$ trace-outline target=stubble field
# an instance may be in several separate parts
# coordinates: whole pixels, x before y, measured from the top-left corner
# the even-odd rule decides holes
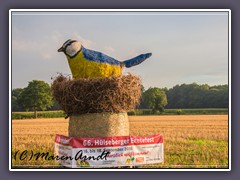
[[[130,126],[130,134],[133,135],[142,136],[158,134],[162,134],[164,138],[164,163],[140,166],[139,168],[228,168],[228,115],[182,115],[172,116],[129,116]],[[21,160],[17,157],[15,161],[14,155],[17,151],[21,152],[25,150],[36,152],[48,152],[53,155],[55,134],[68,135],[68,120],[61,118],[52,118],[50,119],[20,120],[12,120],[12,167],[15,168],[27,167],[34,168],[56,168],[60,167],[59,164],[54,161],[48,161],[43,159],[33,160],[27,160],[29,159]]]

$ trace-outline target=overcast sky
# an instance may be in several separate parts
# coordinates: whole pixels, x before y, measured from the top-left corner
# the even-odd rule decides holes
[[[228,12],[125,12],[51,12],[12,12],[12,88],[22,88],[27,86],[28,82],[36,79],[52,83],[51,77],[56,76],[58,72],[67,75],[71,74],[65,55],[56,51],[68,39],[75,39],[81,41],[83,45],[87,48],[102,52],[121,61],[128,59],[143,53],[152,52],[152,57],[137,66],[125,70],[125,72],[131,72],[141,77],[145,88],[152,87],[166,87],[170,88],[178,84],[195,82],[199,84],[219,85],[219,84],[228,84]]]

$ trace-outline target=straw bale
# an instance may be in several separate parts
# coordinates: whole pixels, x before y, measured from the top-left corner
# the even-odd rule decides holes
[[[88,113],[90,114],[76,115],[72,115],[69,120],[69,127],[68,131],[69,133],[69,137],[81,137],[90,138],[101,137],[122,136],[128,136],[129,134],[129,122],[128,118],[127,113]]]

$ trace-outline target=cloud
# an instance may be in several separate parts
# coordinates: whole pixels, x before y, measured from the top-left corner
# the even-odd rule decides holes
[[[115,52],[115,49],[114,48],[110,46],[106,46],[105,48],[104,46],[104,51],[107,53],[111,53]]]
[[[48,60],[52,58],[52,55],[48,53],[43,53],[42,56],[42,58]]]
[[[37,44],[32,41],[20,40],[13,40],[12,42],[12,46],[13,50],[24,52],[30,51],[34,50],[34,48],[36,45]]]
[[[32,57],[32,56],[41,58],[43,60],[50,60],[54,57],[54,53],[56,54],[58,46],[53,44],[55,43],[51,39],[48,41],[40,40],[36,40],[32,41],[26,40],[14,39],[12,42],[12,51],[14,55],[15,53],[19,55],[20,54],[24,55],[28,57]]]
[[[129,55],[134,57],[140,55],[140,52],[139,52],[135,50],[131,50],[129,54],[131,54]]]
[[[95,43],[92,41],[81,36],[77,33],[76,32],[73,34],[73,38],[75,38],[75,39],[80,41],[83,45],[84,47],[88,48],[92,48]]]
[[[19,55],[20,53],[22,56],[33,57],[37,57],[41,60],[45,60],[49,62],[50,60],[55,61],[57,54],[57,49],[61,47],[62,45],[67,39],[66,35],[58,31],[52,31],[49,35],[41,38],[36,37],[36,38],[29,40],[31,39],[24,39],[20,36],[15,37],[12,41],[12,50],[13,54]],[[95,43],[90,40],[85,38],[81,36],[76,33],[73,33],[75,34],[69,38],[75,39],[81,41],[84,47],[91,48]],[[114,49],[112,48],[108,48],[108,50],[114,51]]]
[[[63,34],[57,31],[53,31],[50,39],[54,42],[61,44],[65,43],[64,42],[65,40],[66,42],[66,40],[63,35]]]
[[[23,39],[19,36],[16,38],[12,39],[12,52],[15,53],[25,54],[29,57],[32,56],[37,56],[41,58],[42,59],[49,60],[53,58],[56,54],[57,53],[57,49],[61,46],[66,39],[65,38],[61,33],[57,31],[53,31],[50,35],[45,37],[39,38],[34,38],[34,40],[24,39]]]

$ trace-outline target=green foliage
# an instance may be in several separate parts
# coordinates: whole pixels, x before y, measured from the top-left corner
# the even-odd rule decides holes
[[[46,82],[37,80],[34,80],[30,82],[26,88],[24,88],[20,95],[19,100],[21,103],[25,111],[34,111],[36,117],[36,111],[41,110],[45,110],[53,105],[53,102],[51,94],[51,87]]]
[[[21,102],[20,103],[19,98],[21,94],[23,91],[23,89],[21,88],[15,88],[17,89],[13,89],[12,92],[12,100],[11,98],[12,105],[11,103],[12,111],[18,112],[16,111],[22,111],[23,109]]]
[[[143,101],[147,108],[152,109],[152,111],[155,115],[155,113],[163,112],[164,110],[164,108],[167,104],[167,98],[165,92],[161,90],[162,89],[156,87],[152,88],[151,87],[143,93]]]
[[[172,88],[168,90],[167,95],[168,100],[168,104],[165,108],[228,108],[228,85],[210,86],[206,84],[202,85],[199,85],[195,83],[191,83],[193,84],[187,84],[177,85]]]
[[[224,115],[228,114],[228,109],[226,108],[198,108],[196,109],[165,109],[164,112],[161,112],[161,115]],[[150,115],[158,115],[158,113],[153,113],[151,109],[137,109],[134,111],[128,112],[128,115],[130,116],[137,115],[135,116]]]
[[[228,109],[224,108],[216,108],[212,109],[165,109],[164,112],[160,113],[163,115],[200,115],[204,114],[207,115],[215,115],[228,114]],[[66,114],[62,111],[39,111],[38,114],[38,118],[51,118],[66,117]],[[31,119],[35,118],[34,116],[34,112],[12,112],[12,119]],[[151,109],[135,109],[137,110],[128,112],[128,115],[131,116],[140,116],[145,115],[143,116],[154,115],[159,115],[157,114],[153,114]]]
[[[38,113],[38,118],[53,118],[66,117],[66,114],[62,111],[41,111],[39,112]],[[31,119],[35,118],[34,113],[35,112],[12,112],[12,119]]]
[[[177,109],[176,112],[179,116],[180,115],[183,113],[182,109]]]

